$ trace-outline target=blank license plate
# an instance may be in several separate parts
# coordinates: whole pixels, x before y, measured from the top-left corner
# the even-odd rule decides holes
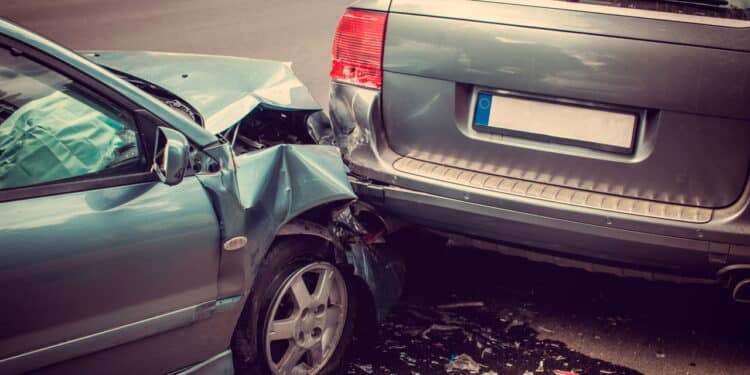
[[[570,144],[622,152],[632,151],[636,122],[636,114],[610,111],[522,98],[479,93],[477,102],[474,121],[474,129],[494,131],[516,136]]]

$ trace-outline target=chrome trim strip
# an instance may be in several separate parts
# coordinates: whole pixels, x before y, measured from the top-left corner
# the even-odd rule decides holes
[[[0,360],[0,373],[21,373],[87,354],[133,341],[190,324],[198,319],[197,313],[198,307],[206,304],[201,304],[184,308],[96,333],[73,339],[49,346],[9,357]]]
[[[640,9],[625,8],[603,5],[567,2],[558,0],[479,0],[477,1],[516,5],[559,9],[624,16],[642,18],[700,24],[737,28],[745,28],[750,27],[750,21],[733,19],[721,18],[656,11]]]
[[[477,172],[403,157],[394,162],[393,167],[399,171],[436,180],[485,190],[496,193],[508,194],[558,203],[639,216],[694,223],[705,223],[711,220],[713,213],[712,209],[664,203],[568,188],[561,187],[554,185],[534,182],[513,178]]]

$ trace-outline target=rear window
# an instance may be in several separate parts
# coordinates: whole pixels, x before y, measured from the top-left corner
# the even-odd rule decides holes
[[[749,15],[750,7],[750,0],[698,0],[690,1],[668,0],[558,0],[566,2],[591,4],[625,8],[656,11],[689,15],[742,20],[746,20],[750,19]]]

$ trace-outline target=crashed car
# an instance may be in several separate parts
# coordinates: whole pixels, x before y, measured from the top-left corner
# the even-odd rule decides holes
[[[338,148],[311,144],[327,134],[319,107],[286,63],[250,59],[146,52],[105,52],[75,53],[10,23],[0,20],[0,322],[0,373],[113,374],[191,373],[322,374],[334,370],[355,334],[383,314],[399,295],[401,268],[380,245],[384,228],[372,208],[356,202]]]
[[[747,101],[750,69],[750,1],[562,0],[361,0],[348,7],[339,24],[332,48],[330,115],[338,145],[357,180],[354,185],[358,196],[386,212],[425,226],[446,237],[453,246],[471,246],[558,265],[645,279],[727,285],[735,300],[750,303],[750,106]]]

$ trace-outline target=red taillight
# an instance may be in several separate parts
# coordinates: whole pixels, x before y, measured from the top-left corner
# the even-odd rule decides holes
[[[340,21],[334,37],[332,52],[332,66],[330,75],[333,80],[381,89],[382,84],[382,58],[384,42],[384,35],[387,17],[387,13],[350,9],[345,12]]]

